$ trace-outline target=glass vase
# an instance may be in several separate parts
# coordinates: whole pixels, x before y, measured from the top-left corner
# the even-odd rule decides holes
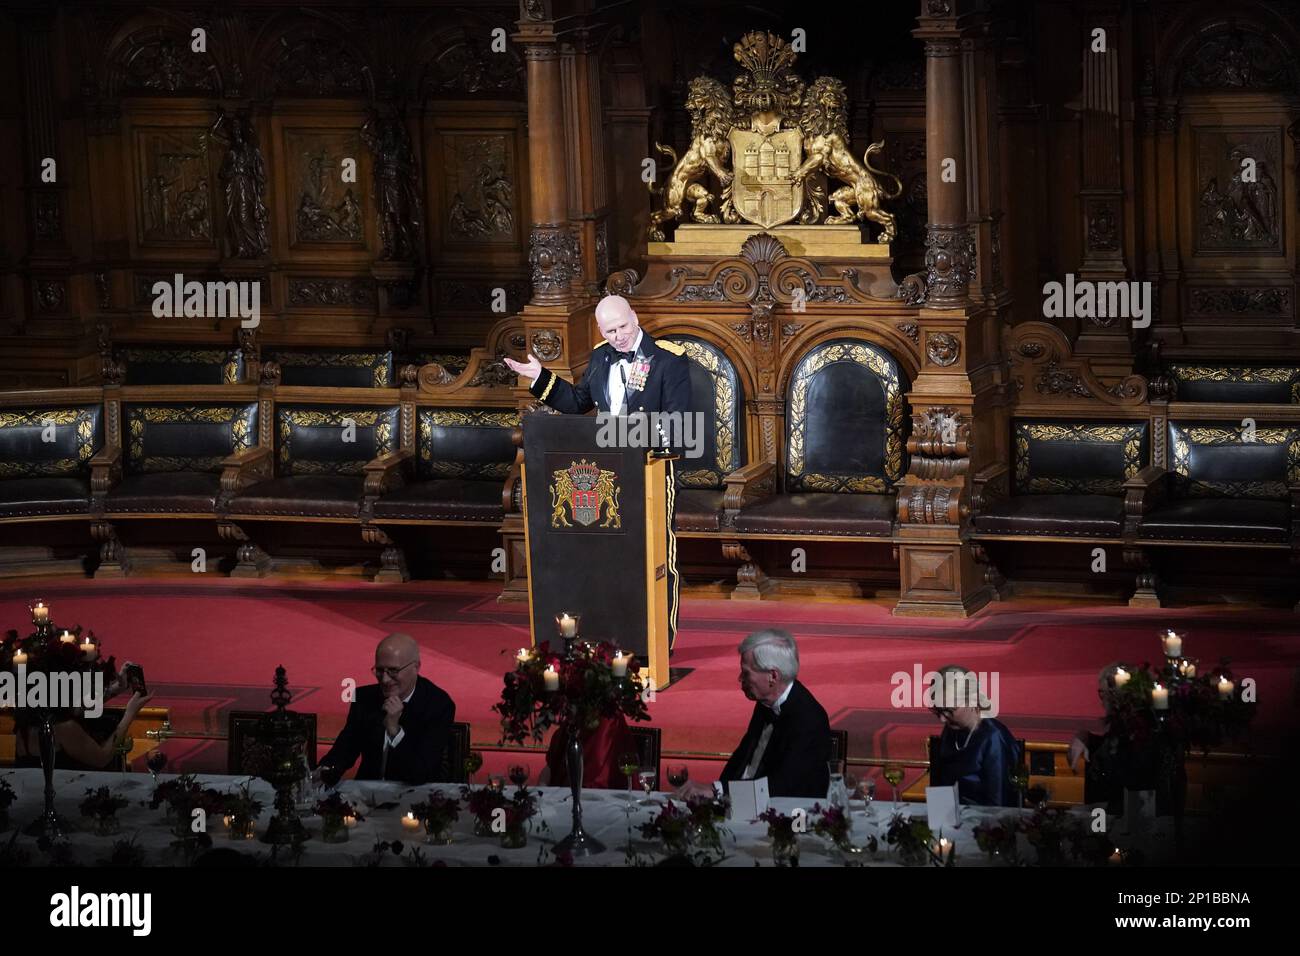
[[[520,826],[506,829],[501,835],[501,847],[508,849],[518,849],[527,846],[527,831],[525,827]]]
[[[239,820],[237,819],[232,821],[229,830],[229,838],[232,840],[250,840],[255,839],[255,825],[253,820]]]
[[[350,831],[341,818],[328,817],[330,818],[322,818],[322,832],[321,837],[323,842],[334,844],[348,842],[350,838]]]
[[[799,844],[797,839],[791,840],[774,840],[772,845],[773,861],[777,867],[791,868],[799,866]]]
[[[473,832],[475,836],[482,837],[491,837],[495,835],[492,830],[490,820],[482,817],[476,817],[473,826]]]
[[[435,821],[425,818],[426,843],[432,845],[447,845],[452,842],[451,829],[450,825],[443,821]]]
[[[906,846],[898,845],[895,850],[897,856],[902,866],[924,866],[929,860],[929,854],[925,846]]]
[[[120,833],[121,827],[116,815],[95,816],[94,829],[95,836],[112,836]]]

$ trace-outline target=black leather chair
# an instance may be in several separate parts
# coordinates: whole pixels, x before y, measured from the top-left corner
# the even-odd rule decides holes
[[[835,339],[812,347],[795,368],[788,387],[786,409],[786,449],[781,492],[744,504],[734,518],[735,535],[859,538],[892,536],[896,511],[895,483],[907,472],[906,441],[910,420],[905,413],[906,380],[894,359],[882,347],[856,339]]]
[[[1146,421],[1110,421],[1018,420],[1013,423],[1013,474],[1010,489],[983,476],[977,481],[973,526],[978,538],[1037,536],[1118,541],[1124,536],[1126,483],[1138,475],[1149,460],[1149,429]]]
[[[235,404],[126,403],[123,407],[123,447],[122,478],[105,493],[105,514],[111,518],[185,514],[213,515],[219,495],[224,459],[256,446],[258,434],[258,402],[252,401]]]
[[[270,753],[267,743],[259,738],[259,726],[266,712],[240,710],[229,712],[227,723],[227,774],[245,776],[250,775],[259,776],[267,772],[266,763]],[[309,768],[315,769],[317,760],[317,715],[313,713],[298,713],[299,717],[303,720],[307,731],[306,754]]]
[[[1245,366],[1173,364],[1168,367],[1168,376],[1173,388],[1172,400],[1181,402],[1255,404],[1300,404],[1300,366],[1291,365],[1263,366]]]
[[[1172,421],[1168,423],[1170,468],[1163,486],[1156,491],[1138,529],[1139,539],[1149,543],[1174,543],[1186,541],[1209,541],[1300,548],[1300,424],[1257,424],[1253,441],[1247,442],[1238,423]]]
[[[692,413],[700,414],[705,425],[699,458],[681,458],[674,463],[677,482],[674,519],[674,532],[711,533],[720,531],[727,477],[741,467],[745,460],[744,394],[736,368],[720,347],[696,336],[670,335],[662,338],[682,346],[689,361],[692,392]]]
[[[197,348],[190,346],[150,346],[145,347],[128,346],[116,349],[114,355],[125,368],[124,384],[129,385],[230,385],[243,382],[245,377],[245,363],[243,353],[237,348]]]
[[[0,522],[19,522],[32,519],[77,518],[87,515],[92,501],[91,462],[103,447],[104,435],[102,404],[67,404],[56,406],[0,406]]]
[[[280,385],[285,386],[301,386],[381,388],[390,387],[394,384],[394,359],[392,351],[312,350],[298,350],[264,349],[263,360],[278,364],[280,371]]]
[[[836,767],[838,773],[846,773],[848,766],[848,731],[831,729],[831,748],[830,757],[828,762]]]
[[[443,757],[443,769],[438,782],[457,783],[469,783],[469,777],[465,762],[471,747],[470,741],[471,725],[467,722],[453,722]]]
[[[518,451],[512,440],[512,431],[520,425],[519,413],[508,410],[435,408],[418,408],[415,460],[407,466],[407,481],[369,503],[370,520],[377,524],[481,522],[498,525],[504,517],[503,498],[506,479]]]

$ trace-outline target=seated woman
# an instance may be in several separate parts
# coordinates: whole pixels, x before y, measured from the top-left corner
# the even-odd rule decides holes
[[[1082,728],[1071,742],[1068,757],[1072,769],[1077,773],[1079,759],[1085,760],[1084,803],[1089,804],[1104,803],[1112,812],[1123,812],[1125,789],[1157,791],[1157,812],[1173,812],[1181,767],[1173,766],[1172,781],[1161,774],[1161,751],[1155,744],[1155,717],[1148,714],[1151,726],[1143,744],[1112,725],[1115,711],[1115,671],[1123,669],[1132,674],[1136,669],[1121,662],[1113,662],[1099,671],[1097,692],[1108,727],[1101,735]],[[1174,785],[1174,790],[1165,785],[1167,781]]]
[[[103,770],[111,764],[117,751],[118,743],[127,736],[131,724],[151,697],[134,693],[126,705],[123,715],[111,733],[101,741],[87,730],[84,715],[69,711],[62,712],[54,725],[54,741],[56,753],[56,768],[68,770]],[[40,767],[39,719],[35,711],[27,709],[15,709],[15,767]],[[125,682],[120,680],[109,686],[107,697],[111,697],[126,687]]]
[[[991,706],[979,690],[976,675],[963,667],[949,666],[938,670],[938,679],[931,690],[936,705],[931,707],[932,712],[944,722],[944,728],[930,756],[930,781],[933,786],[957,785],[961,804],[1016,807],[1019,803],[1018,792],[1012,780],[1013,769],[1021,763],[1018,744],[1005,726],[997,720],[984,714]]]

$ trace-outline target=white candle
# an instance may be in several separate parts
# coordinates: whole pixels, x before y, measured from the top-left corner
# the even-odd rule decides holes
[[[1183,642],[1181,637],[1171,630],[1167,630],[1162,640],[1165,656],[1169,658],[1176,658],[1181,656],[1182,646]]]
[[[422,827],[422,822],[410,811],[402,818],[402,826],[408,830],[415,830]]]
[[[81,643],[80,648],[84,660],[88,662],[96,660],[99,655],[98,645],[89,641]]]
[[[1124,668],[1117,668],[1113,676],[1113,680],[1115,688],[1120,688],[1127,684],[1131,676]]]
[[[1168,710],[1168,690],[1161,685],[1157,683],[1152,690],[1152,702],[1154,710]]]
[[[1180,674],[1184,677],[1190,679],[1196,677],[1196,667],[1192,662],[1184,660],[1180,662],[1179,666]]]
[[[553,665],[549,665],[543,675],[545,690],[549,692],[557,691],[559,687],[560,678]]]
[[[26,652],[19,650],[14,653],[12,660],[14,666],[26,665],[28,661],[28,656]]]
[[[60,642],[70,644],[77,642],[77,636],[65,629],[60,637]]]
[[[233,815],[224,815],[222,819],[223,825],[225,828],[229,829],[233,824],[234,819]]]
[[[939,858],[941,863],[947,863],[953,851],[954,844],[945,838],[941,838],[938,842],[937,847]]]
[[[1225,677],[1221,676],[1218,682],[1217,687],[1220,699],[1225,700],[1231,698],[1235,686],[1233,682]]]
[[[628,667],[628,658],[624,656],[622,652],[617,651],[611,663],[613,677],[622,678],[626,676]]]
[[[1113,865],[1122,863],[1123,857],[1121,849],[1115,848],[1113,852],[1108,859],[1108,862]]]
[[[44,623],[49,621],[49,608],[42,602],[38,602],[33,608],[33,619],[34,623]]]
[[[357,824],[357,817],[349,815],[344,817],[343,820],[344,826],[348,828],[354,828]]]
[[[572,638],[575,636],[577,623],[573,617],[566,613],[560,617],[560,624],[561,636],[564,638]]]

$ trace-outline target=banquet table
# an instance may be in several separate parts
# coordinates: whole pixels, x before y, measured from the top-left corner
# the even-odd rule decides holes
[[[447,784],[412,787],[401,784],[347,780],[338,787],[340,796],[356,805],[365,818],[349,831],[348,843],[325,843],[320,840],[321,819],[307,814],[303,819],[312,835],[291,862],[303,866],[413,865],[417,846],[422,864],[531,866],[554,861],[553,845],[570,832],[572,811],[569,788],[537,787],[541,805],[523,849],[503,849],[497,836],[474,836],[472,819],[463,805],[449,845],[426,845],[424,831],[404,828],[401,817],[434,789],[459,798],[460,786]],[[55,772],[55,809],[67,822],[72,864],[92,866],[107,858],[115,842],[130,839],[144,852],[144,866],[184,866],[193,860],[170,845],[175,838],[162,810],[147,807],[155,785],[148,774]],[[607,847],[603,853],[575,860],[577,866],[620,866],[630,862],[628,848],[645,864],[663,859],[662,847],[640,835],[638,825],[648,822],[661,806],[630,806],[624,791],[583,790],[584,828]],[[800,866],[901,866],[884,841],[884,829],[893,810],[889,800],[868,805],[857,801],[850,804],[853,842],[861,847],[874,834],[879,841],[876,853],[843,854],[810,832],[800,836]],[[722,867],[775,866],[766,824],[730,818],[725,824]],[[44,780],[39,768],[0,772],[17,794],[9,813],[11,831],[0,836],[0,850],[14,838],[15,831],[42,815]],[[1031,811],[963,807],[960,828],[942,834],[955,843],[953,866],[1003,865],[978,849],[972,830],[981,822],[992,822]],[[88,789],[105,786],[129,802],[118,814],[120,833],[112,836],[96,835],[91,820],[80,816],[78,806]],[[260,838],[273,812],[274,790],[262,779],[221,775],[197,775],[200,786],[233,793],[244,784],[264,806],[256,824]],[[267,860],[273,848],[259,840],[231,840],[220,818],[208,820],[213,847],[228,847]],[[1169,827],[1158,825],[1146,834],[1148,859],[1153,863],[1173,851]],[[798,808],[810,811],[815,800],[773,799],[770,805],[788,815]],[[34,837],[18,834],[15,846],[30,848],[33,864],[44,861]],[[1022,833],[1018,838],[1021,859],[1032,862],[1036,854]],[[381,842],[402,841],[403,855],[373,850]],[[904,803],[898,809],[904,814],[925,816],[925,805]],[[661,804],[672,795],[659,792],[650,796]],[[1087,808],[1076,808],[1071,813],[1087,815]],[[158,781],[174,779],[174,775],[160,774]]]

